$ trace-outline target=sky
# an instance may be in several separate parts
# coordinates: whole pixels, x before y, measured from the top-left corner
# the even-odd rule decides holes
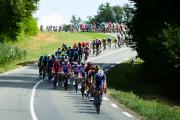
[[[123,5],[126,3],[131,3],[127,0],[40,0],[39,6],[37,11],[34,14],[34,15],[38,20],[38,24],[41,25],[54,25],[69,24],[71,19],[72,15],[75,15],[85,20],[87,19],[87,16],[91,16],[96,15],[99,5],[103,4],[101,3],[106,3],[108,2],[112,5]]]

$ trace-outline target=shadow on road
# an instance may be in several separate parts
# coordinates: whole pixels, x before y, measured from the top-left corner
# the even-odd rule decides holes
[[[96,111],[95,107],[93,106],[93,102],[88,100],[86,97],[84,98],[81,97],[81,94],[79,90],[77,94],[76,94],[74,90],[68,91],[69,95],[62,96],[67,99],[71,99],[73,102],[73,107],[78,110],[75,112],[79,113],[83,113],[84,115],[84,113],[89,114],[97,114]]]
[[[32,89],[35,84],[36,83],[40,80],[42,79],[40,77],[39,79],[38,70],[37,64],[32,64],[30,65],[29,65],[25,68],[23,68],[17,71],[3,75],[0,75],[0,87],[13,88],[25,88]],[[110,69],[111,69],[110,65],[111,66],[116,64],[102,63],[93,63],[96,64],[100,65],[103,70]],[[52,86],[52,89],[42,88],[39,89],[50,90],[54,90],[53,88],[53,84],[51,82],[50,85],[47,81],[43,81],[47,83],[47,86]],[[61,87],[59,87],[56,90],[65,90]],[[72,85],[70,89],[73,94],[72,90],[74,90],[74,88]],[[71,99],[73,99],[72,97]]]

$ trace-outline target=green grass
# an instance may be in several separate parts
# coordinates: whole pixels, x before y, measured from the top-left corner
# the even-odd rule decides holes
[[[130,61],[123,63],[118,65],[107,73],[108,83],[110,95],[114,98],[119,102],[125,105],[136,112],[141,116],[148,120],[180,120],[180,112],[178,112],[179,107],[176,109],[171,106],[172,105],[168,103],[164,100],[161,101],[160,99],[148,98],[147,100],[146,96],[154,95],[159,94],[160,91],[161,93],[160,87],[155,85],[150,84],[144,79],[148,76],[139,76],[142,71],[142,61],[138,60],[133,66]],[[140,77],[142,79],[143,77],[144,81],[139,81]]]
[[[121,103],[125,105],[129,108],[133,110],[139,114],[139,115],[144,116],[145,119],[150,120],[180,120],[180,113],[179,113],[172,109],[167,105],[153,101],[143,100],[145,99],[140,98],[131,92],[124,92],[112,89],[110,91],[111,96],[117,100]]]
[[[33,37],[27,37],[25,40],[13,43],[8,43],[16,47],[20,48],[18,49],[22,49],[26,50],[27,54],[26,57],[23,58],[19,60],[13,60],[13,62],[6,64],[1,65],[0,68],[0,73],[13,69],[26,64],[21,64],[24,63],[28,63],[32,61],[36,61],[40,55],[45,55],[49,54],[53,52],[59,47],[61,47],[63,43],[65,43],[69,45],[71,45],[80,41],[90,41],[96,38],[107,38],[108,36],[108,35],[100,33],[88,33],[84,32],[76,33],[65,32],[57,33],[49,33],[43,32],[45,33],[39,33],[37,36]]]
[[[5,63],[10,63],[10,62],[15,60],[20,59],[26,55],[26,52],[25,51],[11,45],[5,44],[0,44],[0,52],[1,50],[0,55],[0,65],[7,64]]]

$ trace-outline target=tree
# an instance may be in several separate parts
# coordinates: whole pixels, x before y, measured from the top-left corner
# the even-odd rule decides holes
[[[165,67],[170,70],[170,68],[172,69],[176,66],[178,62],[180,62],[178,57],[180,45],[179,42],[179,34],[180,20],[180,9],[177,0],[170,1],[170,0],[163,1],[163,0],[156,1],[154,0],[148,0],[144,1],[138,0],[131,0],[135,2],[135,8],[136,6],[135,14],[132,20],[130,27],[131,31],[130,32],[133,36],[132,40],[136,43],[136,49],[138,53],[139,57],[140,57],[148,64],[146,65],[157,64],[153,67],[156,67],[156,65],[160,66]],[[175,35],[173,38],[173,34]]]
[[[112,8],[110,5],[110,3],[105,3],[107,4],[101,4],[99,7],[97,15],[95,17],[95,22],[96,20],[98,24],[105,22],[115,22],[116,21],[116,17],[115,19],[116,15],[115,16],[114,12]]]
[[[94,17],[90,16],[88,16],[87,19],[86,23],[89,24],[93,24],[94,21]]]
[[[129,5],[130,4],[125,4],[123,7],[123,14],[124,22],[128,23],[132,20],[134,8]]]
[[[121,6],[115,5],[117,6],[113,6],[112,8],[115,15],[116,22],[118,23],[122,23],[123,21],[123,8]]]
[[[32,14],[32,12],[36,10],[37,9],[38,1],[40,0],[0,0],[0,18],[0,35],[4,35],[8,37],[13,40],[15,40],[19,32],[21,32],[21,24],[23,21],[28,19],[31,18]]]
[[[78,24],[82,21],[80,17],[77,18],[76,15],[73,15],[70,21],[73,25],[74,25]]]

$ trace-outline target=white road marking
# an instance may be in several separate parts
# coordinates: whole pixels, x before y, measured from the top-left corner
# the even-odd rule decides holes
[[[115,65],[111,65],[111,68],[115,67]]]
[[[131,117],[135,117],[134,116],[126,112],[121,112],[127,116],[133,118]]]
[[[115,108],[119,108],[118,107],[116,104],[112,103],[111,106]]]
[[[124,61],[126,61],[130,59],[131,58],[128,58],[124,59]]]
[[[33,120],[38,120],[34,109],[34,100],[36,88],[43,80],[42,80],[38,82],[37,82],[35,86],[33,87],[30,101],[30,109],[31,115]]]
[[[130,59],[131,58],[127,58],[122,61],[117,62],[116,64],[119,64],[126,61]]]
[[[103,101],[104,100],[108,101],[109,99],[107,97],[103,97]]]
[[[102,57],[110,55],[114,53],[122,51],[128,49],[126,50],[130,49],[126,47],[126,48],[119,49],[109,53],[105,54],[92,58],[88,59],[88,61],[93,61]]]
[[[0,76],[8,75],[9,74],[20,71],[20,70],[28,68],[28,66],[23,67],[17,68],[16,69],[5,72],[0,74]]]
[[[106,69],[105,72],[106,72],[110,69]]]

